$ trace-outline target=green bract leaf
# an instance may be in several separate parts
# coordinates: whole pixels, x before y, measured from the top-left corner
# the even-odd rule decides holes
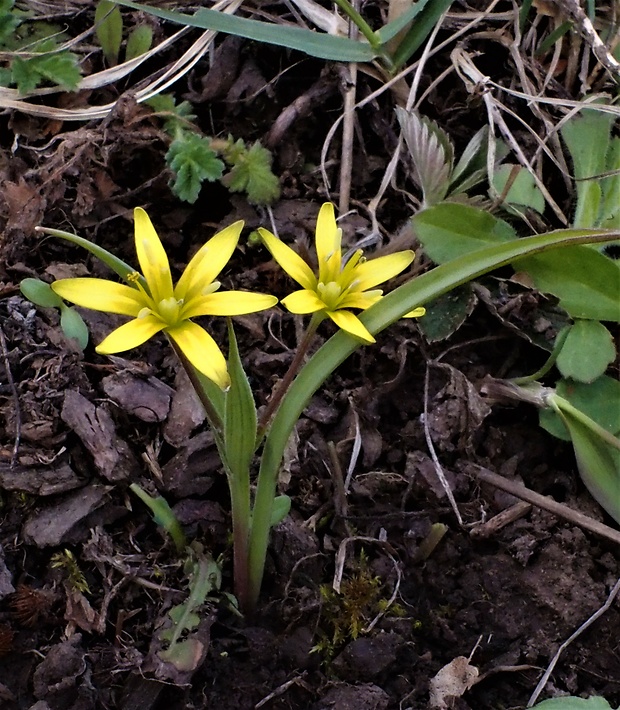
[[[36,278],[26,278],[20,282],[20,290],[24,297],[40,307],[53,307],[60,308],[63,304],[62,299],[51,289],[50,285]]]
[[[166,162],[177,175],[171,186],[174,193],[181,199],[190,203],[194,203],[198,197],[203,180],[213,181],[221,178],[225,164],[219,159],[211,148],[209,139],[193,133],[184,132],[181,137],[173,141],[166,155]]]
[[[73,308],[62,303],[60,307],[61,315],[60,323],[63,333],[70,339],[76,340],[81,350],[85,349],[88,343],[89,337],[88,329],[81,315]]]
[[[12,80],[17,86],[20,93],[25,94],[32,91],[46,80],[69,91],[76,90],[81,77],[77,57],[68,51],[61,52],[42,54],[26,59],[15,57],[11,63]]]
[[[152,28],[148,24],[143,24],[135,27],[130,33],[127,40],[125,55],[125,60],[128,61],[145,53],[149,50],[152,44],[153,34]]]
[[[611,434],[616,435],[620,434],[620,382],[608,376],[603,376],[589,384],[560,379],[556,386],[556,393]],[[558,438],[568,441],[570,437],[563,423],[554,410],[550,409],[541,409],[540,414],[540,423],[542,427]]]
[[[598,251],[584,246],[575,246],[556,252],[522,260],[519,266],[530,274],[536,286],[541,291],[551,293],[560,298],[560,305],[574,318],[620,322],[620,263],[616,262]]]
[[[123,26],[123,21],[119,6],[110,0],[99,0],[95,12],[95,29],[96,35],[105,57],[109,64],[113,65],[117,63],[121,46]]]
[[[556,365],[564,377],[587,383],[591,383],[605,373],[608,365],[615,360],[616,352],[613,339],[611,334],[604,325],[597,321],[578,320],[571,328],[556,361]]]
[[[368,44],[358,41],[288,25],[277,25],[240,17],[209,9],[200,9],[193,16],[136,3],[128,0],[118,0],[119,4],[138,10],[142,10],[160,18],[184,25],[219,31],[257,41],[298,50],[315,57],[337,61],[354,62],[366,62],[376,58],[376,53]]]
[[[247,192],[248,201],[255,204],[269,204],[278,199],[280,192],[279,180],[271,170],[272,155],[269,151],[256,142],[249,149],[238,155],[233,160],[234,164],[229,174],[224,177],[223,182],[232,192]]]
[[[271,519],[271,527],[277,525],[285,519],[289,512],[291,507],[291,500],[289,496],[285,495],[278,495],[274,500]]]

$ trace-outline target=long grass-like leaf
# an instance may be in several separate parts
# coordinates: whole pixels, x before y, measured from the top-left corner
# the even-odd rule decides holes
[[[328,60],[350,62],[369,62],[378,55],[369,45],[363,42],[317,32],[299,27],[271,24],[203,8],[197,11],[194,16],[124,0],[114,0],[121,5],[146,12],[157,17],[179,24],[218,31],[265,43],[301,51],[311,56]]]

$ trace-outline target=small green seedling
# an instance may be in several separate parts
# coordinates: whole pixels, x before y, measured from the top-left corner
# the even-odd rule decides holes
[[[95,33],[108,64],[112,67],[118,63],[121,50],[123,33],[123,17],[119,6],[111,0],[99,0],[95,12]],[[152,43],[153,35],[151,27],[145,23],[133,28],[128,36],[125,51],[125,60],[128,61],[143,54],[149,50]]]

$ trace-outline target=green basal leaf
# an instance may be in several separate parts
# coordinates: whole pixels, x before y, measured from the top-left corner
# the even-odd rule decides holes
[[[79,312],[73,308],[62,303],[60,307],[61,315],[60,324],[63,332],[68,338],[76,340],[81,350],[84,350],[88,344],[89,336],[88,328]]]
[[[412,4],[404,13],[375,32],[381,44],[386,44],[397,35],[413,21],[424,9],[431,1],[435,4],[434,0],[418,0],[418,2]]]
[[[392,60],[394,68],[394,72],[401,68],[421,46],[434,28],[444,12],[446,12],[452,4],[452,0],[435,0],[425,4],[417,16],[415,21],[392,56]],[[384,35],[380,29],[378,33],[383,40]]]
[[[594,249],[583,246],[575,246],[550,254],[545,254],[523,260],[518,265],[532,277],[536,286],[540,291],[555,294],[560,300],[560,305],[574,318],[620,322],[620,264]]]
[[[612,446],[597,434],[593,427],[589,426],[585,415],[577,416],[575,410],[559,397],[555,397],[554,402],[562,419],[570,434],[580,475],[589,492],[616,522],[620,524],[620,440],[616,440],[618,446]]]
[[[176,175],[171,185],[173,193],[181,199],[192,204],[197,200],[201,188],[202,182],[206,180],[213,181],[220,179],[224,169],[224,164],[217,156],[211,147],[210,140],[193,133],[183,132],[181,136],[172,142],[166,155],[166,162]]]
[[[178,553],[182,552],[187,546],[187,541],[180,525],[174,513],[165,499],[160,496],[156,497],[152,497],[136,484],[133,483],[129,485],[133,493],[139,497],[146,506],[150,509],[154,522],[165,530],[169,534],[173,541]]]
[[[557,359],[556,364],[563,377],[589,384],[604,374],[609,364],[615,360],[616,351],[613,339],[611,334],[604,325],[597,321],[578,320],[571,328]]]
[[[144,11],[159,18],[187,26],[191,26],[218,31],[265,43],[301,51],[311,56],[335,61],[354,62],[368,62],[376,57],[376,53],[368,44],[358,41],[288,25],[278,25],[240,17],[204,8],[199,9],[193,16],[124,0],[117,0],[121,5]]]
[[[153,31],[151,27],[146,24],[142,24],[135,27],[130,33],[127,40],[125,55],[125,60],[128,61],[144,54],[152,47]]]
[[[278,495],[274,500],[271,521],[271,527],[276,526],[285,519],[289,512],[291,507],[291,500],[289,496],[285,495]]]
[[[499,195],[503,195],[506,185],[514,170],[518,172],[504,198],[502,206],[512,213],[519,214],[519,210],[512,210],[511,206],[528,208],[542,214],[545,208],[545,200],[532,175],[527,169],[519,165],[503,164],[493,174],[493,184],[495,192]]]
[[[99,0],[95,12],[95,33],[107,61],[111,65],[117,64],[119,56],[122,39],[123,25],[123,21],[119,6],[110,0]]]
[[[605,375],[588,384],[566,380],[560,380],[556,386],[556,394],[583,413],[612,435],[620,435],[620,382],[611,377]],[[555,411],[551,409],[541,409],[539,415],[540,425],[551,434],[563,440],[569,441],[570,437],[562,421]]]
[[[22,280],[19,287],[22,295],[36,305],[43,307],[53,307],[60,308],[63,304],[62,299],[52,290],[50,285],[39,279],[33,278],[27,278]]]
[[[225,394],[225,418],[224,435],[227,461],[233,476],[249,476],[249,470],[254,454],[257,435],[257,414],[252,391],[241,361],[232,323],[229,319],[228,327],[229,341],[229,352],[228,367],[231,380],[231,386]]]
[[[250,203],[257,204],[270,204],[280,197],[280,187],[278,179],[271,170],[272,156],[270,152],[256,141],[249,149],[245,150],[233,160],[234,164],[229,174],[224,177],[222,181],[232,192],[246,192]]]
[[[503,242],[515,241],[518,236],[508,223],[495,217],[485,210],[463,204],[444,202],[417,213],[411,220],[416,235],[424,247],[425,253],[435,262],[441,264],[471,253],[479,249]]]

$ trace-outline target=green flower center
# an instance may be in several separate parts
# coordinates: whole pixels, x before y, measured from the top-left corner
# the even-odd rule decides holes
[[[160,317],[165,322],[170,326],[174,325],[178,322],[182,303],[178,301],[173,297],[169,297],[160,301],[157,307],[156,315]]]
[[[327,283],[320,282],[317,286],[317,292],[328,310],[336,310],[342,295],[343,290],[339,283],[335,281],[331,281]]]

